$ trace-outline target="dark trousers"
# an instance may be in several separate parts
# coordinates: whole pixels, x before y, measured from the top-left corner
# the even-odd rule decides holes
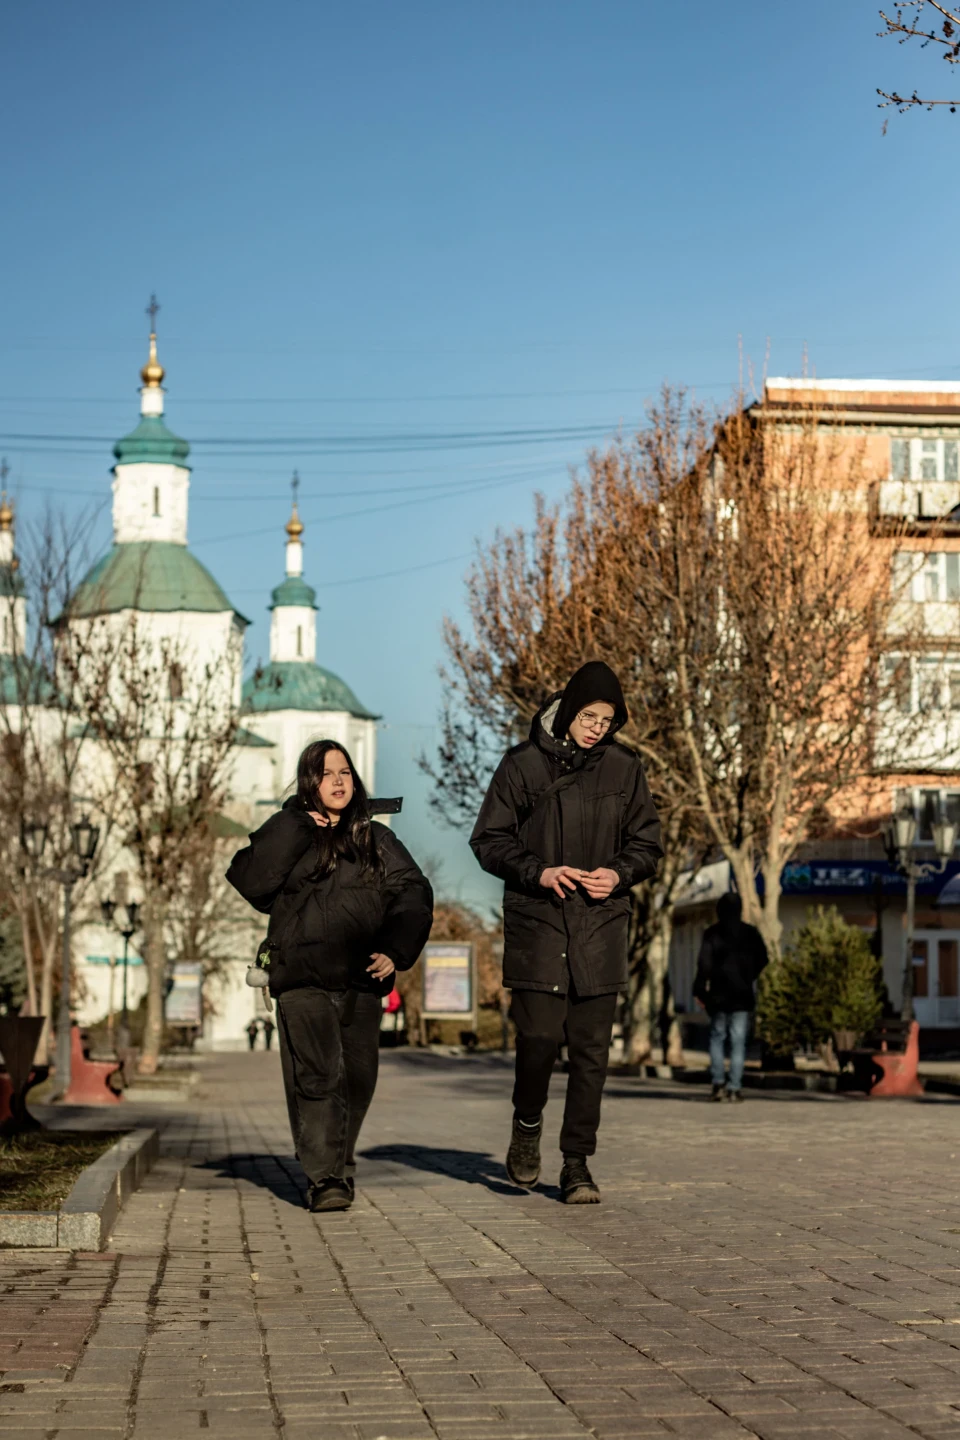
[[[552,1072],[560,1044],[567,1044],[569,1071],[560,1146],[563,1152],[588,1156],[595,1154],[602,1096],[617,1000],[617,994],[581,998],[571,991],[568,996],[514,989],[509,1012],[516,1027],[516,1065],[513,1104],[519,1118],[532,1120],[545,1109]]]
[[[294,1146],[303,1170],[314,1184],[329,1178],[352,1176],[355,1170],[355,1147],[360,1129],[374,1093],[378,1070],[381,1003],[377,995],[303,987],[283,994],[277,1001],[282,1069]]]

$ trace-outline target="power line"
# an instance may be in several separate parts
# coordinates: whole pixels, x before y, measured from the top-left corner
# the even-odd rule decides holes
[[[361,435],[258,437],[204,437],[190,440],[191,447],[237,447],[242,452],[253,446],[270,447],[269,453],[280,448],[292,448],[309,453],[339,453],[327,447],[342,447],[347,452],[373,446],[379,449],[439,448],[504,443],[542,443],[546,441],[590,438],[617,429],[616,423],[595,423],[575,426],[545,427],[519,427],[497,430],[474,430],[370,433]],[[57,444],[113,446],[116,437],[88,435],[65,435],[19,432],[0,433],[0,442],[12,444]]]
[[[425,496],[372,507],[366,507],[316,519],[304,519],[304,523],[316,527],[328,526],[338,521],[382,513],[390,510],[439,501],[487,491],[507,485],[515,485],[530,477],[524,477],[484,482],[435,496]],[[209,545],[259,536],[263,534],[262,524],[257,529],[196,541],[197,544]]]
[[[395,578],[473,558],[471,551],[461,554],[431,561],[391,571],[379,571],[360,576],[356,576],[342,579],[318,582],[313,588],[340,588],[341,586],[373,582],[390,578]],[[233,595],[263,594],[262,586],[256,589],[232,590]]]

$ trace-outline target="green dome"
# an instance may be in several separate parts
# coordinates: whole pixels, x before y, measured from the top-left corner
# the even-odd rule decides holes
[[[132,432],[118,441],[113,448],[113,453],[118,464],[151,462],[170,463],[186,468],[186,461],[190,451],[189,443],[169,430],[161,416],[144,416]]]
[[[289,576],[271,592],[271,599],[270,610],[281,607],[302,606],[317,609],[316,600],[316,592],[300,577]]]
[[[362,719],[377,719],[361,703],[345,683],[337,676],[310,661],[270,662],[244,683],[242,708],[245,713],[260,713],[279,710],[340,711]]]
[[[129,609],[150,612],[233,612],[245,624],[250,623],[234,609],[224,592],[208,571],[185,546],[166,541],[141,541],[113,546],[93,567],[78,587],[67,608],[69,616],[91,616]]]

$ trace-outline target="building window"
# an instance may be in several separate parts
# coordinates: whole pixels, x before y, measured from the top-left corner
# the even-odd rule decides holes
[[[888,691],[900,714],[960,714],[960,655],[939,655],[935,656],[887,656],[885,662]]]
[[[917,788],[898,792],[896,799],[897,808],[906,805],[913,810],[917,823],[917,838],[919,843],[933,844],[933,826],[941,817],[960,826],[960,790],[943,788]]]
[[[925,438],[903,439],[895,438],[890,441],[890,467],[892,479],[902,481],[960,481],[960,441],[953,439],[935,439]]]
[[[899,551],[894,558],[893,581],[894,592],[904,599],[920,602],[960,601],[960,552],[933,551],[926,554],[915,551]]]
[[[160,517],[160,492],[159,487],[153,487],[153,517]]]
[[[302,626],[297,624],[296,631],[296,653],[298,657],[301,657],[303,653],[302,638]]]
[[[181,664],[177,662],[172,662],[169,668],[169,698],[176,701],[182,699],[184,691],[183,676],[183,668]]]

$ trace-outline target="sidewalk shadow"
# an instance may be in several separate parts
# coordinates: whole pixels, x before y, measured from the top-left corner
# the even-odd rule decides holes
[[[509,1181],[503,1164],[488,1153],[405,1143],[377,1145],[361,1153],[364,1161],[388,1161],[471,1184],[479,1184],[497,1194],[513,1196],[525,1193]]]
[[[281,1156],[271,1153],[230,1153],[219,1158],[204,1161],[194,1168],[214,1171],[218,1177],[227,1180],[245,1180],[271,1192],[278,1198],[300,1208],[304,1206],[308,1180],[294,1156]]]

